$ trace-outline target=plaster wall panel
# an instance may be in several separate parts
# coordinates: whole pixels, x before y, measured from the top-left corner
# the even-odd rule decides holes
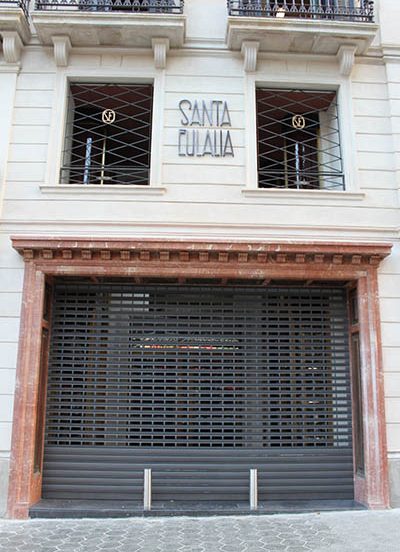
[[[0,369],[6,368],[11,369],[15,369],[17,357],[18,343],[4,343],[0,342]]]
[[[41,125],[14,125],[12,130],[11,141],[12,145],[21,144],[30,144],[43,145],[47,146],[49,139],[49,126]]]
[[[356,63],[353,69],[351,76],[352,82],[357,82],[363,84],[377,84],[386,83],[386,71],[384,66],[379,59],[375,62],[369,63]]]
[[[400,323],[392,322],[382,322],[381,326],[382,330],[382,341],[385,346],[391,347],[395,347],[399,345],[400,341]]]
[[[0,268],[21,268],[23,271],[23,264],[20,257],[16,251],[11,247],[10,235],[7,233],[0,233]],[[0,288],[0,292],[2,291]]]
[[[390,397],[392,398],[386,398],[386,415],[387,423],[389,424],[393,423],[394,424],[400,424],[400,397],[394,397],[396,398]]]
[[[0,89],[1,93],[0,108],[0,119],[1,123],[0,142],[0,219],[1,221],[3,199],[6,185],[7,171],[7,166],[6,166],[9,149],[9,144],[11,131],[12,117],[15,95],[16,79],[17,77],[16,70],[8,72],[0,73]]]
[[[168,54],[167,74],[169,83],[173,78],[180,77],[185,77],[188,75],[193,75],[198,79],[203,76],[203,80],[217,80],[216,83],[221,82],[220,77],[225,78],[242,78],[241,75],[243,68],[243,59],[240,52],[234,52],[220,49],[217,55],[211,55],[203,50],[201,54],[198,52],[194,55],[193,50],[179,50],[171,49]],[[227,93],[234,93],[236,89],[232,90],[227,89]]]
[[[51,116],[51,108],[36,108],[33,106],[31,107],[20,107],[14,109],[14,124],[17,125],[27,126],[34,125],[38,125],[42,126],[50,124]]]
[[[372,135],[379,134],[390,134],[392,130],[390,117],[359,116],[354,116],[354,126],[356,133],[363,133]]]
[[[0,341],[9,342],[18,342],[19,324],[19,317],[5,317],[1,312],[0,319]]]
[[[385,396],[388,398],[392,398],[399,399],[400,397],[400,370],[396,373],[389,372],[385,373]]]
[[[380,274],[379,279],[379,292],[381,298],[399,298],[400,294],[399,289],[400,291],[400,274]]]
[[[19,317],[20,313],[21,305],[21,293],[4,293],[0,292],[0,311],[3,317]]]
[[[29,163],[46,163],[47,159],[47,144],[11,144],[10,148],[9,159],[10,163],[15,162],[20,164]]]
[[[0,268],[0,291],[5,292],[21,292],[22,288],[23,277],[24,273],[23,268]]]
[[[13,395],[15,387],[15,373],[16,375],[15,369],[0,369],[1,389],[2,393],[7,395]]]
[[[24,107],[51,108],[53,100],[53,90],[34,89],[33,87],[29,90],[26,89],[22,90],[17,89],[15,96],[15,107]]]
[[[6,511],[7,499],[8,480],[9,470],[9,462],[8,458],[0,458],[0,517],[4,516]]]
[[[226,4],[225,0],[204,0],[201,2],[186,2],[185,7],[185,12],[187,15],[187,38],[192,41],[201,39],[215,41],[219,39],[222,43],[225,37],[227,16]],[[209,17],[212,12],[213,16]]]
[[[400,298],[395,298],[387,299],[389,298],[384,298],[380,300],[381,318],[382,322],[393,322],[400,323]],[[399,345],[400,347],[400,340]]]
[[[388,452],[399,452],[400,448],[399,446],[400,440],[400,423],[387,423],[387,440]]]
[[[17,91],[27,91],[31,93],[34,90],[39,91],[37,90],[46,91],[52,93],[54,89],[56,77],[54,69],[49,73],[30,73],[24,66],[24,71],[18,75],[17,86]]]
[[[369,98],[367,102],[366,99],[362,99],[354,98],[353,104],[354,114],[356,116],[371,116],[376,118],[381,117],[390,117],[390,106],[388,100],[376,99],[370,99]]]
[[[11,395],[0,394],[0,422],[12,422],[13,406],[13,396]],[[9,442],[7,447],[2,446],[0,442],[0,450],[9,450]]]
[[[380,100],[380,101],[388,99],[388,95],[387,86],[386,82],[369,83],[366,87],[364,82],[353,80],[352,85],[352,95],[354,100]],[[400,95],[400,88],[399,93]]]
[[[221,74],[211,79],[205,79],[204,75],[190,74],[186,76],[179,75],[167,74],[165,85],[165,91],[183,94],[190,93],[199,96],[204,93],[219,94],[223,94],[225,90],[229,93],[243,93],[243,75],[239,73],[237,76],[231,76],[228,72],[224,70],[223,59],[221,59]]]
[[[383,44],[395,44],[399,42],[398,33],[398,22],[400,19],[400,5],[398,0],[380,0],[375,2],[377,10],[379,8],[379,20],[381,28],[381,40]]]
[[[89,54],[85,55],[72,53],[69,60],[69,66],[72,68],[85,68],[88,72],[88,77],[92,71],[96,71],[97,76],[98,74],[98,69],[101,64],[101,55]]]
[[[6,452],[10,450],[11,441],[12,423],[10,422],[0,422],[0,450]],[[0,394],[0,398],[3,399],[3,398]]]
[[[366,152],[389,153],[393,153],[393,140],[391,134],[375,134],[371,136],[371,134],[357,134],[357,145],[359,152]]]
[[[19,162],[11,162],[11,160],[8,164],[8,177],[9,181],[22,182],[26,180],[29,174],[29,180],[39,182],[43,182],[45,177],[46,163],[43,161],[32,161],[23,163]]]
[[[381,189],[389,189],[396,190],[396,184],[394,175],[395,173],[394,169],[390,170],[387,169],[378,171],[373,170],[361,169],[358,171],[359,177],[360,189],[363,191],[370,189],[374,191]]]
[[[382,351],[383,355],[383,367],[386,372],[400,372],[400,347],[390,347],[384,346]]]

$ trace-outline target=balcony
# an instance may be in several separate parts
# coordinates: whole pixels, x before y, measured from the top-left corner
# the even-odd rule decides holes
[[[259,50],[266,52],[317,54],[335,55],[343,44],[355,46],[357,55],[365,53],[375,37],[377,27],[374,23],[374,2],[370,0],[228,0],[228,18],[227,41],[229,47],[238,50],[244,41],[259,41]]]
[[[32,17],[39,38],[42,44],[51,45],[54,37],[62,35],[68,37],[72,46],[96,46],[100,45],[139,48],[151,48],[153,38],[159,38],[168,39],[170,47],[178,47],[183,44],[185,29],[185,19],[183,15],[183,8],[184,0],[37,0]]]
[[[0,36],[2,39],[2,47],[5,60],[12,63],[19,61],[21,45],[28,42],[30,38],[30,33],[28,20],[29,0],[0,0]]]

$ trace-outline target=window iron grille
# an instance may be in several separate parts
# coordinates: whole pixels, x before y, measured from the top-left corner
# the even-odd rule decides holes
[[[281,90],[275,89],[256,89],[257,109],[258,153],[258,166],[259,188],[266,188],[315,189],[344,190],[344,179],[339,134],[339,128],[336,93],[332,91]]]
[[[272,17],[277,18],[283,18],[287,17],[309,19],[330,19],[346,21],[373,22],[374,18],[374,2],[370,0],[228,0],[228,5],[229,15],[238,16]]]
[[[61,183],[68,184],[97,185],[149,185],[152,111],[152,85],[95,84],[72,83],[70,87],[68,112],[61,173]]]
[[[29,14],[29,0],[0,0],[0,9],[6,8],[13,9],[17,8],[21,8],[24,13],[24,14],[27,18]]]
[[[35,8],[38,10],[69,10],[73,9],[86,11],[101,12],[119,11],[135,13],[160,13],[179,14],[183,13],[184,0],[36,0]]]

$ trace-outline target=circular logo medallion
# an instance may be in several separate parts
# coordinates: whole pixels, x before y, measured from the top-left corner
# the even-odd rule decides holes
[[[116,118],[116,112],[110,109],[105,109],[102,113],[102,119],[103,123],[108,124],[113,124]]]
[[[305,118],[301,115],[294,115],[292,118],[292,126],[296,129],[304,129],[306,125],[306,123]]]

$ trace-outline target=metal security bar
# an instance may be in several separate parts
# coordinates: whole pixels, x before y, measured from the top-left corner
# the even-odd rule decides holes
[[[0,10],[6,8],[14,9],[17,8],[21,8],[27,18],[29,14],[29,4],[30,0],[0,0]]]
[[[309,19],[326,19],[348,21],[373,22],[374,16],[374,2],[371,0],[228,0],[228,5],[229,15],[238,16],[272,17],[279,18],[291,17]]]
[[[348,338],[345,297],[343,289],[299,288],[266,288],[154,287],[135,287],[129,284],[69,284],[56,286],[49,368],[46,442],[48,446],[231,448],[262,449],[271,447],[348,449],[352,440],[350,384],[348,362]]]
[[[100,12],[112,12],[110,11],[137,13],[158,13],[179,14],[183,13],[184,0],[36,0],[35,8],[38,10],[69,10],[73,9],[85,11]]]
[[[324,189],[344,190],[344,179],[341,153],[336,93],[329,91],[317,91],[270,89],[257,89],[256,94],[257,107],[258,163],[259,188]]]
[[[68,112],[61,173],[61,183],[68,184],[97,185],[149,185],[152,112],[152,85],[95,84],[72,83],[70,87]]]

